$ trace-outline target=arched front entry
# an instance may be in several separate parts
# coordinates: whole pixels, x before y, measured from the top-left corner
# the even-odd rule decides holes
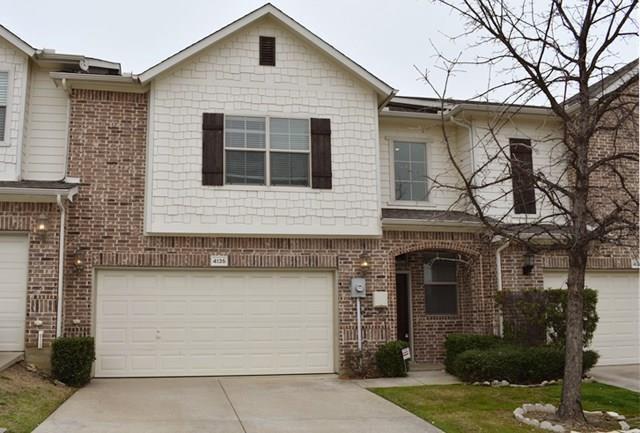
[[[407,341],[411,345],[414,361],[420,363],[441,363],[444,358],[444,342],[447,335],[454,333],[483,332],[490,331],[483,321],[483,314],[486,307],[481,254],[474,250],[466,248],[455,248],[445,243],[432,242],[425,245],[417,245],[412,248],[406,247],[393,252],[394,278],[396,309],[396,335],[398,339]]]

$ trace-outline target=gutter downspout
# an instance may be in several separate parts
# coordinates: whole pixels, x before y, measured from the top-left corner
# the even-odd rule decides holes
[[[59,244],[59,258],[58,277],[57,300],[56,332],[56,337],[62,337],[62,321],[63,299],[63,288],[64,256],[64,246],[65,224],[65,219],[66,209],[62,202],[62,195],[56,195],[57,203],[60,210],[60,221]]]
[[[502,251],[508,247],[511,241],[507,241],[498,247],[495,254],[496,258],[496,272],[497,288],[497,292],[502,292],[503,288],[502,281],[502,276],[501,255]],[[503,338],[504,328],[504,321],[503,314],[501,309],[499,309],[498,326],[498,335]]]
[[[449,116],[451,122],[457,125],[467,129],[468,133],[468,138],[470,149],[470,157],[471,173],[473,174],[475,170],[475,160],[473,140],[473,125],[469,122],[465,122],[458,120],[453,114]]]

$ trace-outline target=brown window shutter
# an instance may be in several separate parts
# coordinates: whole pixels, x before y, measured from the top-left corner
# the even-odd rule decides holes
[[[312,118],[310,123],[311,139],[312,180],[312,188],[319,189],[332,189],[331,151],[331,132],[330,119],[316,119]]]
[[[224,153],[223,140],[224,118],[223,113],[203,113],[202,136],[202,185],[212,185],[216,186],[223,185],[223,175],[224,171],[223,167]]]
[[[533,171],[532,154],[531,141],[527,139],[510,139],[511,171],[513,192],[514,208],[515,214],[536,214],[535,189]]]
[[[260,36],[259,39],[259,64],[265,66],[275,66],[276,62],[276,37]]]

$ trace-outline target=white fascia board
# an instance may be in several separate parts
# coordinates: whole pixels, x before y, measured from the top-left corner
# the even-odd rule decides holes
[[[413,119],[436,120],[442,120],[443,118],[440,114],[430,113],[426,113],[406,111],[396,111],[384,110],[380,112],[380,117],[389,118],[406,118]],[[444,121],[445,120],[449,120],[449,115],[447,112],[444,116]]]
[[[397,91],[353,61],[277,8],[270,4],[267,4],[195,43],[143,72],[138,77],[141,83],[145,83],[162,73],[244,27],[265,16],[270,16],[284,24],[301,37],[328,55],[371,85],[384,98]]]
[[[33,57],[37,51],[36,49],[0,24],[0,37],[1,37],[17,48],[29,57]]]
[[[445,221],[437,221],[408,219],[388,218],[382,218],[382,226],[384,230],[390,230],[427,231],[440,231],[471,232],[479,232],[485,229],[482,223]]]
[[[35,199],[34,201],[48,201],[55,202],[57,196],[63,196],[72,201],[73,197],[78,193],[79,188],[75,186],[69,189],[53,188],[35,188],[13,187],[0,187],[0,201],[6,201],[2,198],[9,197],[23,197],[25,201],[29,201],[29,197]]]
[[[135,76],[104,75],[96,74],[85,74],[57,72],[50,72],[49,75],[53,80],[57,86],[61,86],[66,89],[72,88],[105,90],[127,92],[144,93],[148,90],[148,86],[141,84]]]
[[[463,103],[455,106],[449,113],[450,117],[461,112],[473,111],[477,112],[519,115],[538,115],[552,117],[557,117],[551,108],[528,106],[507,106],[499,104],[467,104]]]

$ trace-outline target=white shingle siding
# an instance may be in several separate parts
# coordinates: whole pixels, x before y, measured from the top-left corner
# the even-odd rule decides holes
[[[153,80],[150,102],[150,181],[148,185],[146,230],[150,233],[259,234],[267,235],[372,236],[381,234],[378,198],[378,157],[377,98],[372,88],[272,20],[266,19],[253,24]],[[331,118],[333,187],[329,190],[289,187],[240,186],[202,187],[201,125],[203,112],[218,112],[229,114]],[[277,41],[276,67],[258,66],[258,39],[260,35],[275,36]]]
[[[55,86],[49,75],[49,71],[33,66],[30,75],[29,98],[27,110],[22,166],[24,179],[35,180],[58,180],[63,178],[65,174],[65,165],[68,131],[68,96],[64,90]]]
[[[412,208],[442,210],[447,210],[452,208],[459,194],[453,189],[440,187],[434,182],[429,182],[431,190],[427,202],[395,201],[394,164],[392,152],[392,145],[395,140],[414,142],[423,142],[427,144],[427,177],[434,178],[442,185],[455,185],[459,179],[450,161],[439,121],[408,119],[396,119],[382,118],[380,122],[380,129],[381,199],[383,207],[392,208]],[[452,147],[457,146],[457,141],[460,134],[455,128],[450,128],[447,133]],[[460,209],[462,205],[455,205],[454,209]]]
[[[0,141],[0,180],[16,180],[18,176],[17,168],[20,143],[23,133],[23,125],[28,69],[28,59],[26,55],[0,38],[0,71],[9,71],[9,84],[7,114],[7,119],[4,141]]]

